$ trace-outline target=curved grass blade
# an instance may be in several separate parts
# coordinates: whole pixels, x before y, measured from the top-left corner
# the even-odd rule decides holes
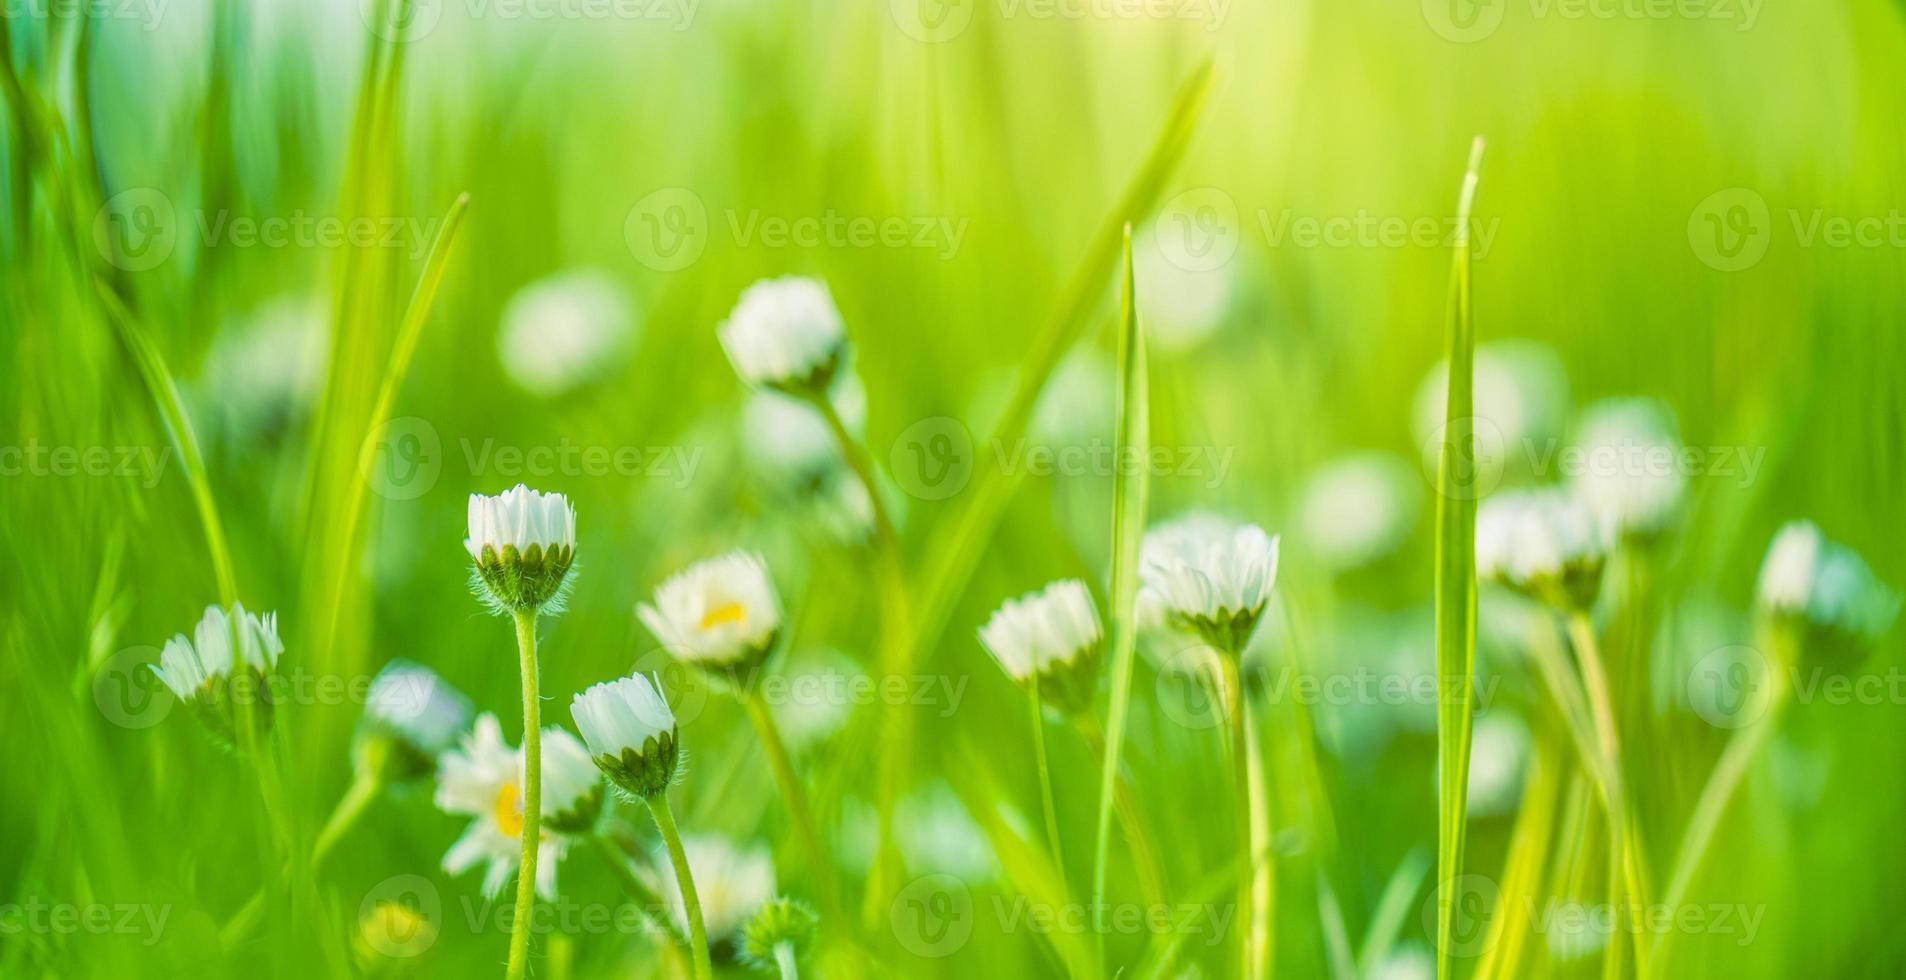
[[[95,290],[119,338],[136,365],[183,466],[204,531],[222,605],[229,607],[238,600],[238,592],[227,540],[211,489],[197,437],[179,394],[177,383],[161,354],[127,308],[104,280],[95,280]]]
[[[1180,88],[1151,152],[1095,235],[1056,312],[1033,341],[1032,352],[1020,374],[1012,398],[993,434],[992,445],[1011,445],[1021,437],[1039,397],[1058,362],[1080,337],[1100,299],[1105,281],[1113,274],[1122,238],[1129,238],[1129,226],[1146,215],[1192,140],[1213,82],[1213,61],[1208,57],[1190,74]],[[979,457],[967,505],[926,551],[936,559],[921,579],[923,586],[916,621],[917,650],[929,651],[935,647],[1023,471],[1004,472],[990,453]]]
[[[1461,872],[1466,818],[1466,799],[1473,711],[1471,696],[1476,637],[1477,591],[1475,564],[1475,531],[1478,479],[1474,441],[1473,394],[1474,339],[1471,294],[1470,218],[1484,143],[1480,135],[1474,140],[1459,198],[1450,287],[1447,341],[1448,381],[1445,420],[1437,477],[1436,648],[1440,698],[1438,703],[1439,803],[1437,977],[1444,980],[1451,975],[1451,946],[1457,897],[1451,884]]]
[[[1110,616],[1112,627],[1111,662],[1112,682],[1097,814],[1092,896],[1099,961],[1104,963],[1105,889],[1114,796],[1133,680],[1136,628],[1137,560],[1146,513],[1149,478],[1147,467],[1130,467],[1115,479],[1113,503]],[[1124,229],[1119,352],[1120,385],[1116,415],[1115,459],[1145,458],[1150,451],[1145,335],[1136,311],[1130,225]]]

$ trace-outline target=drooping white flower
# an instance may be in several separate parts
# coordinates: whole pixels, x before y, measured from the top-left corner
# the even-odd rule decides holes
[[[1406,462],[1388,453],[1370,452],[1344,456],[1316,470],[1307,481],[1298,507],[1304,540],[1324,563],[1339,570],[1359,567],[1393,552],[1408,536],[1417,517],[1418,499],[1411,482],[1416,479]]]
[[[1507,491],[1492,495],[1479,506],[1476,527],[1476,571],[1479,579],[1494,581],[1564,609],[1585,609],[1592,605],[1599,590],[1606,554],[1593,517],[1581,502],[1562,489],[1549,487],[1540,489]]]
[[[212,734],[227,745],[237,745],[237,721],[242,717],[251,717],[254,734],[269,729],[271,714],[271,692],[265,681],[273,674],[284,648],[277,631],[276,613],[252,614],[236,603],[229,612],[217,605],[208,606],[189,639],[181,633],[168,640],[153,671],[181,701],[191,705]]]
[[[521,288],[504,306],[497,350],[504,369],[518,385],[544,398],[558,395],[603,376],[626,355],[634,336],[634,320],[624,291],[605,275],[597,271],[572,271],[544,278]]]
[[[798,275],[760,280],[744,290],[730,316],[717,328],[720,341],[737,374],[749,384],[773,387],[797,393],[812,394],[826,390],[839,364],[845,344],[844,324],[825,283]]]
[[[430,669],[404,660],[393,660],[374,678],[366,699],[360,741],[360,759],[364,765],[391,766],[385,773],[402,778],[418,778],[430,774],[439,755],[451,749],[470,723],[472,707],[468,699]],[[396,749],[394,756],[380,751],[385,748]]]
[[[980,641],[1013,681],[1025,683],[1038,676],[1041,694],[1064,707],[1078,707],[1090,700],[1103,630],[1090,594],[1083,582],[1071,579],[1054,582],[1043,589],[1006,601],[978,631]]]
[[[595,685],[573,697],[571,712],[596,767],[600,768],[616,785],[644,800],[665,791],[676,773],[679,749],[676,719],[655,682],[640,673]]]
[[[1603,533],[1612,542],[1625,537],[1648,537],[1666,530],[1679,515],[1686,490],[1687,479],[1672,416],[1658,402],[1642,398],[1608,399],[1591,406],[1579,420],[1574,441],[1582,462],[1571,474],[1572,487],[1596,518]]]
[[[684,834],[682,844],[702,909],[705,931],[711,943],[730,937],[766,902],[776,895],[775,873],[769,849],[756,842],[742,847],[725,837],[709,834]],[[667,903],[676,929],[686,935],[687,922],[672,863],[663,855],[656,863],[660,886],[657,891]]]
[[[770,650],[780,625],[780,611],[765,562],[757,553],[737,551],[696,563],[662,583],[655,591],[653,603],[638,604],[637,613],[642,622],[681,660],[705,669],[723,671],[735,677],[761,662]]]
[[[1757,601],[1762,610],[1775,617],[1805,624],[1810,628],[1810,642],[1827,654],[1857,652],[1889,629],[1901,607],[1901,596],[1879,580],[1861,556],[1851,548],[1826,538],[1812,521],[1794,521],[1779,529],[1762,565],[1757,586]]]
[[[468,510],[468,534],[465,543],[490,602],[498,611],[539,609],[552,603],[559,595],[575,555],[576,513],[563,494],[534,491],[521,484],[503,494],[492,496],[471,494]]]
[[[443,857],[443,870],[454,876],[482,861],[487,864],[482,885],[485,896],[496,896],[519,866],[524,825],[523,795],[524,753],[505,742],[496,716],[486,713],[478,717],[472,731],[440,759],[435,804],[447,813],[473,817],[464,834]],[[538,841],[537,892],[546,899],[556,898],[556,869],[575,837],[588,829],[577,824],[600,799],[600,777],[582,745],[560,728],[543,729],[541,809],[544,825]]]
[[[1141,542],[1139,570],[1141,585],[1140,605],[1147,617],[1194,630],[1213,646],[1234,656],[1240,655],[1248,643],[1269,600],[1277,572],[1279,539],[1253,524],[1238,525],[1207,514],[1196,513],[1152,529]]]

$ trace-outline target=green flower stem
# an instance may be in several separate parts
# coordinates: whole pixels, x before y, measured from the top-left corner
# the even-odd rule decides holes
[[[782,980],[798,980],[798,969],[795,952],[792,945],[784,942],[776,945],[773,950],[776,965]]]
[[[702,911],[685,850],[664,793],[645,800],[667,847],[681,894],[688,927],[696,980],[710,980],[712,973],[711,957],[705,929]]]
[[[522,854],[518,873],[517,892],[506,976],[511,980],[521,980],[526,975],[531,918],[535,895],[541,819],[541,773],[539,681],[536,642],[536,611],[519,609],[514,615],[520,659],[524,720],[524,748],[523,825],[521,834]]]
[[[1113,811],[1124,833],[1135,864],[1140,886],[1149,907],[1162,907],[1167,904],[1168,889],[1152,833],[1128,781],[1122,771],[1116,775],[1113,785]],[[1094,754],[1095,769],[1103,773],[1106,760],[1106,738],[1096,719],[1088,714],[1073,715],[1073,723]]]
[[[1750,766],[1779,727],[1792,693],[1780,667],[1768,671],[1769,692],[1767,705],[1759,719],[1735,731],[1724,748],[1696,803],[1675,859],[1663,901],[1669,909],[1680,909],[1710,848],[1729,804],[1746,776]],[[1655,947],[1655,959],[1659,960],[1665,941]],[[1787,663],[1786,659],[1776,658],[1776,663]]]
[[[736,693],[746,711],[769,760],[772,771],[808,857],[821,905],[832,921],[838,911],[838,884],[833,862],[790,754],[767,705],[744,689]]]
[[[1567,615],[1567,627],[1579,659],[1605,771],[1604,791],[1610,848],[1608,877],[1611,911],[1621,909],[1624,885],[1636,903],[1646,902],[1635,887],[1634,867],[1624,849],[1634,844],[1626,839],[1630,828],[1620,743],[1606,671],[1592,624],[1586,612],[1578,609]],[[1622,976],[1622,944],[1618,936],[1611,939],[1604,957],[1604,977],[1615,980]],[[1638,964],[1645,968],[1647,956],[1639,927],[1630,929],[1635,941]]]
[[[827,423],[847,463],[868,494],[875,519],[874,549],[878,560],[882,610],[879,670],[886,677],[909,677],[914,672],[911,615],[904,556],[898,533],[889,513],[870,455],[848,428],[824,391],[808,398]],[[863,921],[873,929],[887,913],[887,898],[898,886],[901,860],[894,833],[894,814],[900,794],[908,779],[905,771],[911,759],[912,717],[906,704],[892,703],[884,706],[877,774],[878,843],[862,909]]]
[[[1275,930],[1270,926],[1275,916],[1276,882],[1269,856],[1271,852],[1269,785],[1262,749],[1257,738],[1246,739],[1249,799],[1252,805],[1248,855],[1266,855],[1263,865],[1255,866],[1248,878],[1253,891],[1252,908],[1258,911],[1258,919],[1253,923],[1252,942],[1253,957],[1247,977],[1268,977],[1274,957]],[[1248,699],[1241,699],[1245,732],[1254,733],[1258,731]]]
[[[1030,720],[1038,780],[1040,785],[1042,807],[1050,852],[1059,877],[1063,881],[1068,880],[1060,833],[1048,758],[1043,705],[1040,694],[1038,675],[1036,671],[1028,678],[1027,689],[1030,707]]]
[[[385,788],[385,782],[381,776],[370,772],[360,772],[337,804],[315,841],[309,862],[315,873],[339,841],[354,827]]]
[[[1239,880],[1236,923],[1239,939],[1237,976],[1250,979],[1253,960],[1251,935],[1258,930],[1253,908],[1256,856],[1252,849],[1252,812],[1247,737],[1244,715],[1239,660],[1242,652],[1219,651],[1218,656],[1220,693],[1228,724],[1228,751],[1233,772],[1233,792],[1238,853],[1243,855],[1245,866]]]

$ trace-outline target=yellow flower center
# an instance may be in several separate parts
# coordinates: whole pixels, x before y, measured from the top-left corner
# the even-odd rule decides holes
[[[520,791],[515,783],[506,783],[499,789],[493,805],[493,816],[500,831],[507,836],[515,838],[520,837],[524,826],[524,816]]]
[[[746,620],[746,609],[741,602],[732,602],[710,608],[702,617],[700,626],[703,631],[710,631],[724,624],[744,625]]]

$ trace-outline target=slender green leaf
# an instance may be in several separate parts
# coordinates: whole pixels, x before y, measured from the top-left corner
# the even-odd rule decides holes
[[[1103,964],[1105,889],[1114,797],[1132,687],[1137,626],[1135,614],[1139,544],[1144,530],[1149,478],[1147,466],[1116,467],[1113,508],[1110,616],[1112,627],[1111,662],[1112,682],[1097,814],[1092,894],[1099,953]],[[1120,383],[1116,416],[1115,460],[1146,458],[1150,448],[1145,334],[1137,314],[1130,225],[1124,229],[1124,257],[1121,287],[1119,358]]]
[[[1473,392],[1474,339],[1471,300],[1470,220],[1483,146],[1482,137],[1475,138],[1459,198],[1448,311],[1447,352],[1448,370],[1447,401],[1437,477],[1436,635],[1439,684],[1438,737],[1440,783],[1439,806],[1437,977],[1450,977],[1456,891],[1453,882],[1461,874],[1466,817],[1466,797],[1473,709],[1471,696],[1476,637],[1477,591],[1475,564],[1475,523],[1479,483],[1474,441]]]

